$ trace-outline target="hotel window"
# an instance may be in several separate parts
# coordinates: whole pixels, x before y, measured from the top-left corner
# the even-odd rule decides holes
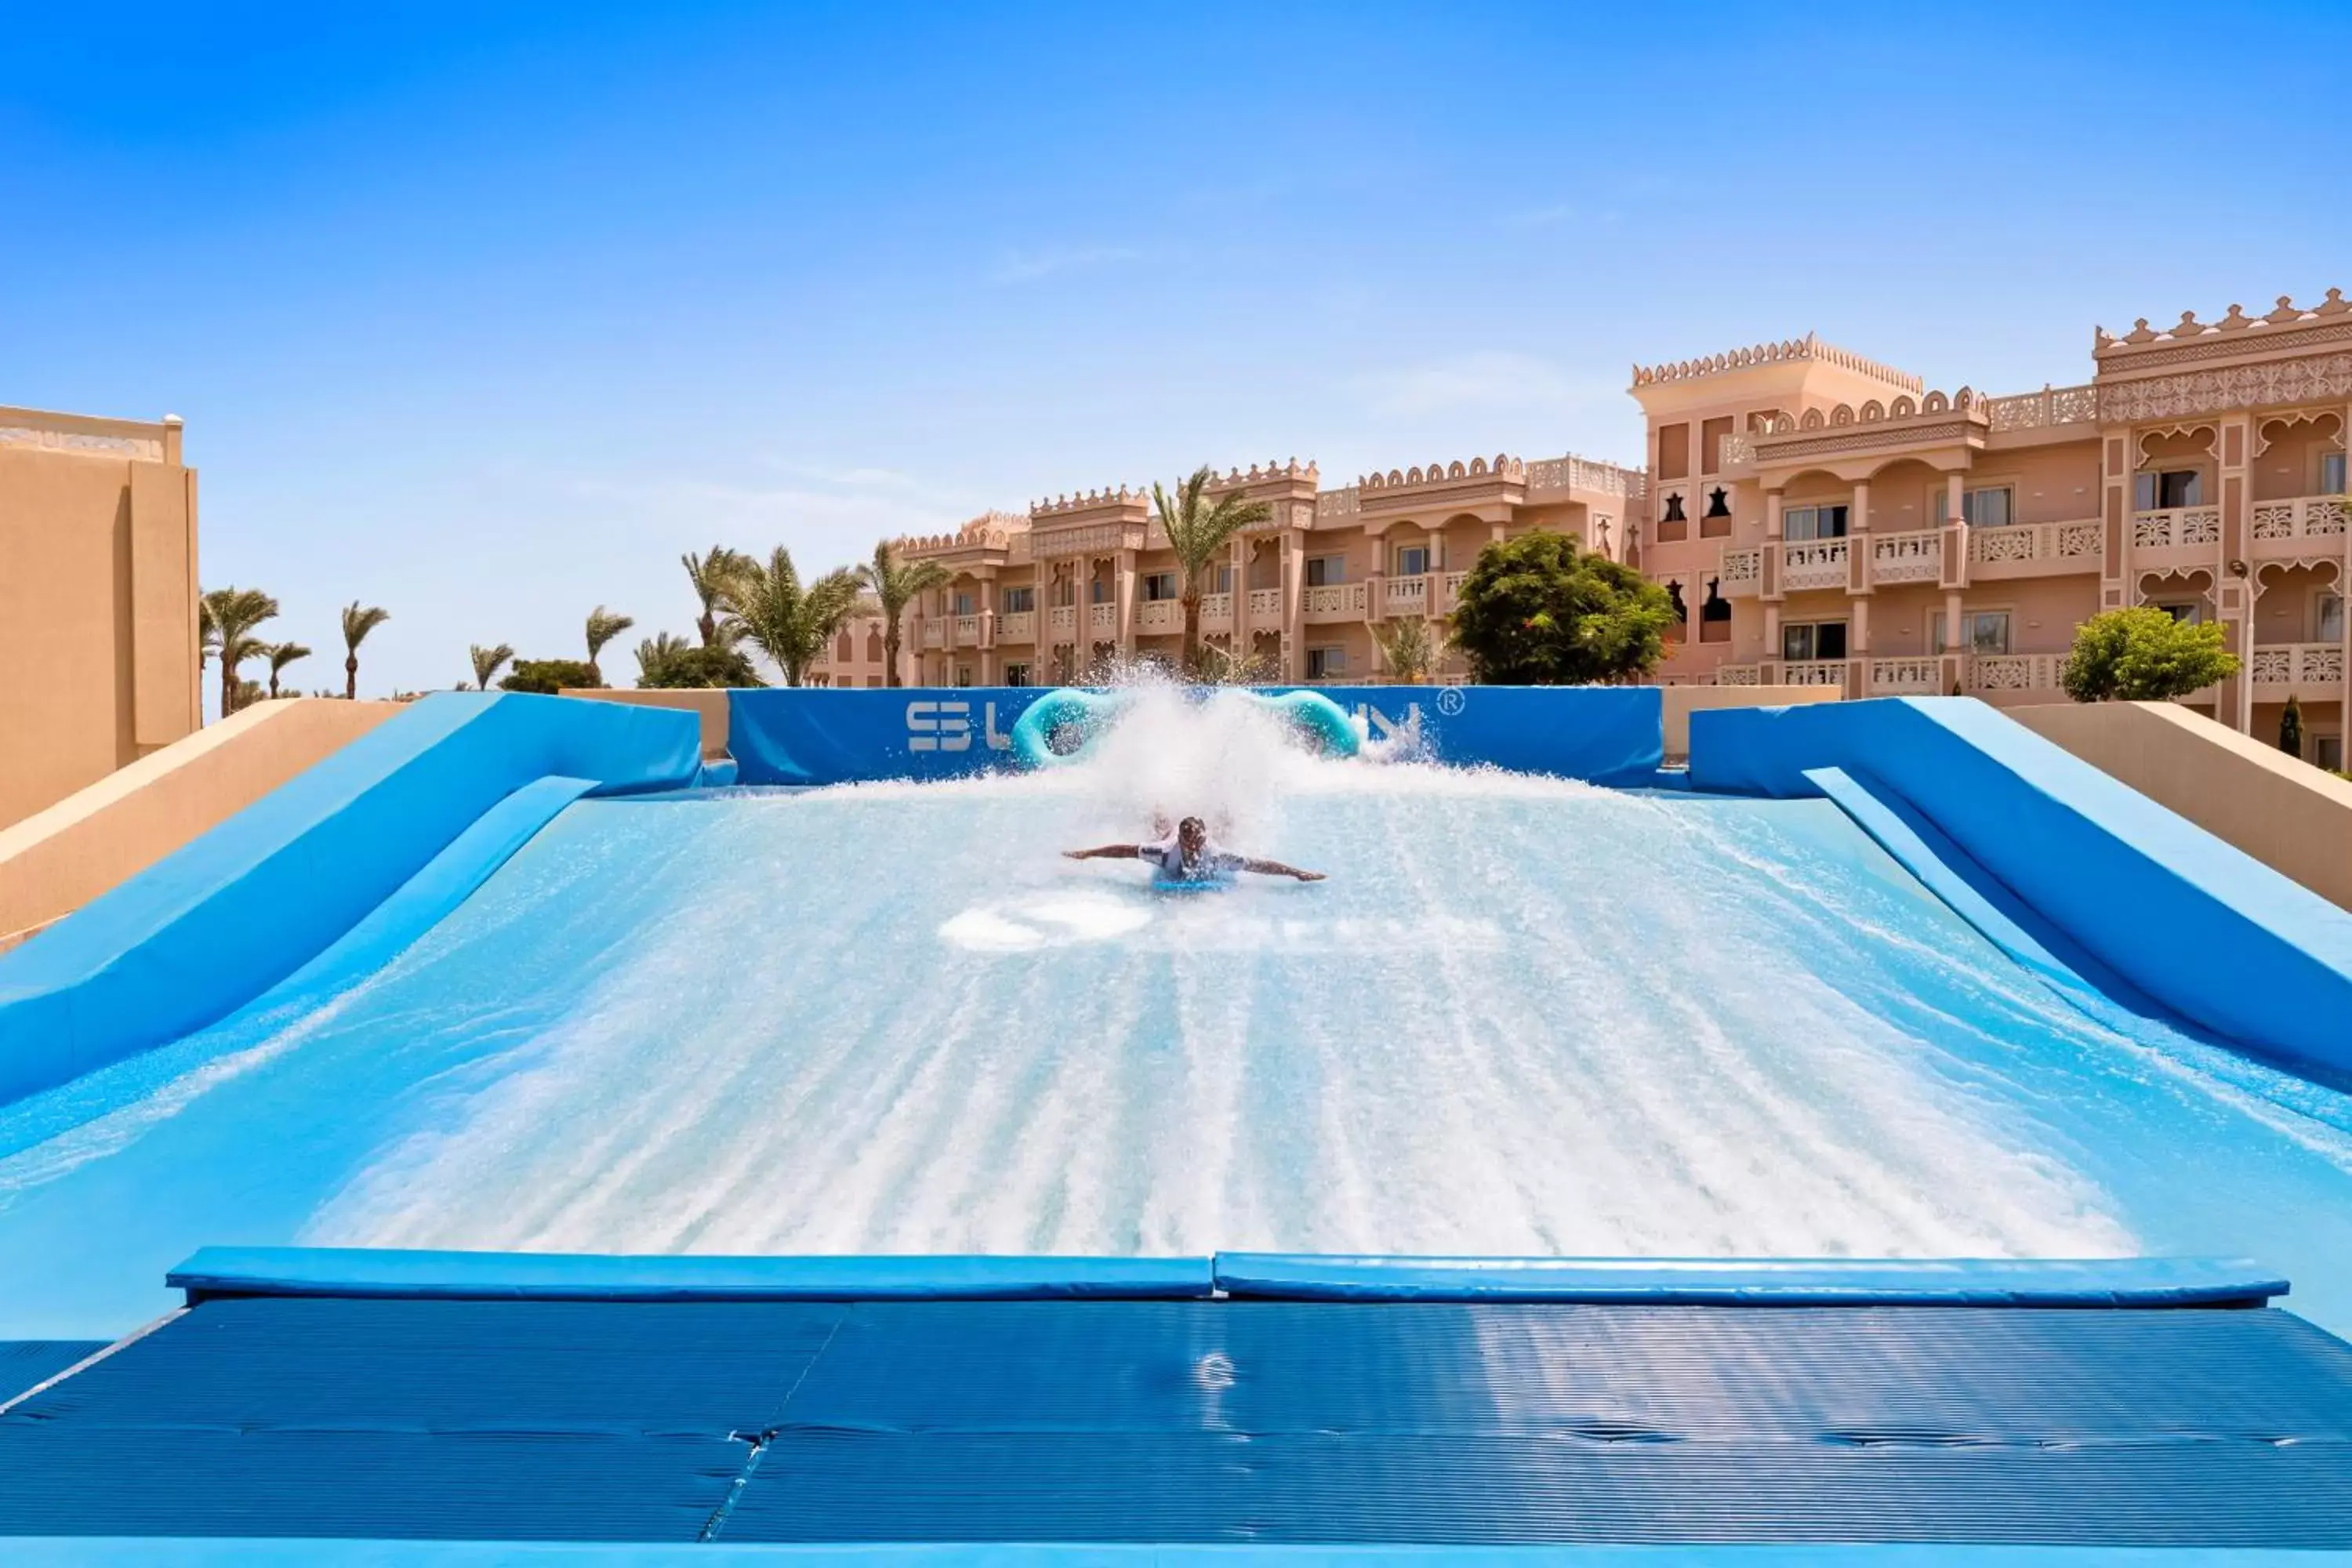
[[[1307,679],[1317,680],[1337,678],[1344,675],[1346,667],[1345,649],[1339,647],[1309,647],[1307,651]]]
[[[1145,574],[1142,580],[1144,599],[1151,603],[1176,599],[1179,595],[1177,575],[1174,572],[1158,572]]]
[[[1024,585],[1016,587],[1006,587],[1002,590],[1001,608],[1004,614],[1028,613],[1034,611],[1034,586]]]
[[[1732,610],[1727,601],[1719,595],[1719,580],[1710,580],[1707,584],[1707,594],[1701,605],[1699,642],[1727,642],[1730,639]]]
[[[1787,509],[1783,514],[1783,537],[1788,540],[1805,541],[1844,537],[1847,533],[1849,509],[1844,505],[1813,506]]]
[[[868,689],[878,689],[885,686],[885,677],[878,675],[869,675],[865,678],[865,686]]]
[[[2345,753],[2344,738],[2340,735],[2314,735],[2314,761],[2318,767],[2335,772],[2343,772],[2345,767]]]
[[[2344,640],[2346,626],[2346,602],[2344,596],[2336,592],[2323,590],[2316,595],[2314,613],[2314,640],[2320,643],[2339,644]]]
[[[2319,480],[2317,493],[2324,495],[2339,495],[2347,490],[2347,453],[2339,451],[2321,454],[2319,464]]]
[[[1411,577],[1425,575],[1429,569],[1429,552],[1426,546],[1404,546],[1397,548],[1395,572],[1398,576]]]
[[[1663,522],[1684,522],[1687,521],[1684,509],[1684,499],[1679,492],[1668,493],[1664,500],[1664,510],[1660,520]]]
[[[1723,518],[1728,518],[1732,515],[1727,490],[1718,486],[1708,492],[1706,508],[1703,515],[1703,520]]]
[[[1031,684],[1029,665],[1025,663],[1008,663],[1003,669],[1003,684],[1009,687],[1026,687]]]
[[[954,677],[954,685],[959,688],[971,688],[973,683],[973,673],[972,667],[967,664],[959,664],[955,667]]]
[[[1209,591],[1220,594],[1226,594],[1232,592],[1234,584],[1234,569],[1229,563],[1216,567],[1214,574],[1214,586]]]
[[[1960,646],[1948,640],[1944,614],[1938,610],[1931,616],[1931,648],[1944,652],[1966,652],[1981,655],[2000,655],[2010,653],[2011,616],[2008,611],[1963,612],[1958,622],[1966,643]]]
[[[1993,528],[2010,526],[2013,521],[2013,489],[2005,486],[1965,490],[1962,499],[1962,520],[1972,528]],[[1948,495],[1945,489],[1937,489],[1933,497],[1933,517],[1936,527],[1945,526],[1948,515]]]
[[[1089,580],[1088,587],[1089,604],[1100,604],[1110,602],[1112,595],[1112,584],[1107,578],[1096,577]]]
[[[1687,623],[1689,616],[1684,597],[1682,586],[1679,582],[1671,580],[1665,584],[1675,622]]]
[[[1839,660],[1846,658],[1847,625],[1843,621],[1832,622],[1785,624],[1782,628],[1782,658],[1787,661]]]
[[[854,645],[852,633],[845,627],[838,635],[835,644],[834,656],[836,661],[845,664],[851,662],[854,658]]]
[[[882,662],[886,657],[886,651],[883,632],[877,627],[869,629],[866,639],[866,661],[877,663]]]
[[[2153,607],[2164,611],[2179,623],[2189,625],[2200,624],[2203,618],[2201,602],[2171,602],[2156,604]]]
[[[2196,470],[2166,470],[2155,472],[2141,472],[2135,476],[2135,510],[2138,511],[2164,510],[2203,504],[2201,473]]]
[[[955,593],[953,601],[954,608],[953,613],[960,616],[971,616],[977,613],[977,605],[973,595],[968,591],[960,590]]]
[[[1306,585],[1309,587],[1339,585],[1345,581],[1345,556],[1334,554],[1311,557],[1306,561]]]

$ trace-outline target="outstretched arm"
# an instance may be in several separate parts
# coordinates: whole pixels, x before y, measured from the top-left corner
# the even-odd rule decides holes
[[[1291,877],[1302,882],[1308,882],[1324,879],[1326,874],[1301,869],[1277,861],[1245,858],[1241,861],[1240,868],[1244,871],[1259,874]]]
[[[1079,860],[1097,858],[1138,858],[1141,847],[1132,844],[1112,844],[1084,849],[1066,850],[1063,852],[1066,858]]]

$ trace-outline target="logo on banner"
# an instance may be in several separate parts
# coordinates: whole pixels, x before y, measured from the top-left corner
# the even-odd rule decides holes
[[[972,746],[974,729],[971,715],[972,703],[961,700],[912,700],[907,704],[905,718],[909,752],[966,752]],[[997,729],[995,702],[982,703],[982,736],[988,750],[1002,751],[1010,749],[1010,736]]]
[[[1449,687],[1443,689],[1436,698],[1436,707],[1441,716],[1453,717],[1462,712],[1466,703],[1466,696],[1459,687]]]
[[[1409,750],[1420,745],[1422,710],[1418,703],[1408,703],[1402,720],[1392,719],[1369,701],[1357,705],[1357,715],[1367,725],[1367,738],[1376,742],[1395,742]]]

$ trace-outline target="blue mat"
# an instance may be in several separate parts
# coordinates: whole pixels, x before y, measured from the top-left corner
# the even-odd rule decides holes
[[[0,1532],[47,1535],[235,1535],[745,1542],[915,1541],[1420,1543],[1886,1542],[2352,1548],[2352,1346],[2272,1309],[1717,1308],[1642,1304],[1388,1304],[1224,1300],[751,1302],[475,1301],[289,1297],[213,1300],[0,1415]]]

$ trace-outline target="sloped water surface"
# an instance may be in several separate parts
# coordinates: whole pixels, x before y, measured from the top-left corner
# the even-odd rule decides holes
[[[1094,762],[1042,777],[584,803],[565,813],[446,922],[365,984],[318,1010],[265,1005],[180,1044],[0,1113],[0,1336],[121,1331],[167,1304],[161,1272],[201,1243],[263,1242],[619,1251],[1197,1251],[1225,1247],[1595,1254],[2085,1256],[2133,1252],[2254,1254],[2297,1279],[2293,1306],[2340,1331],[2352,1329],[2352,1101],[2153,1025],[2127,1040],[2074,1014],[1976,936],[1824,804],[1621,794],[1521,776],[1303,758],[1234,713],[1146,708]],[[1323,884],[1258,881],[1211,895],[1155,895],[1134,863],[1064,861],[1058,848],[1143,836],[1154,806],[1212,816],[1233,847],[1328,870]]]

